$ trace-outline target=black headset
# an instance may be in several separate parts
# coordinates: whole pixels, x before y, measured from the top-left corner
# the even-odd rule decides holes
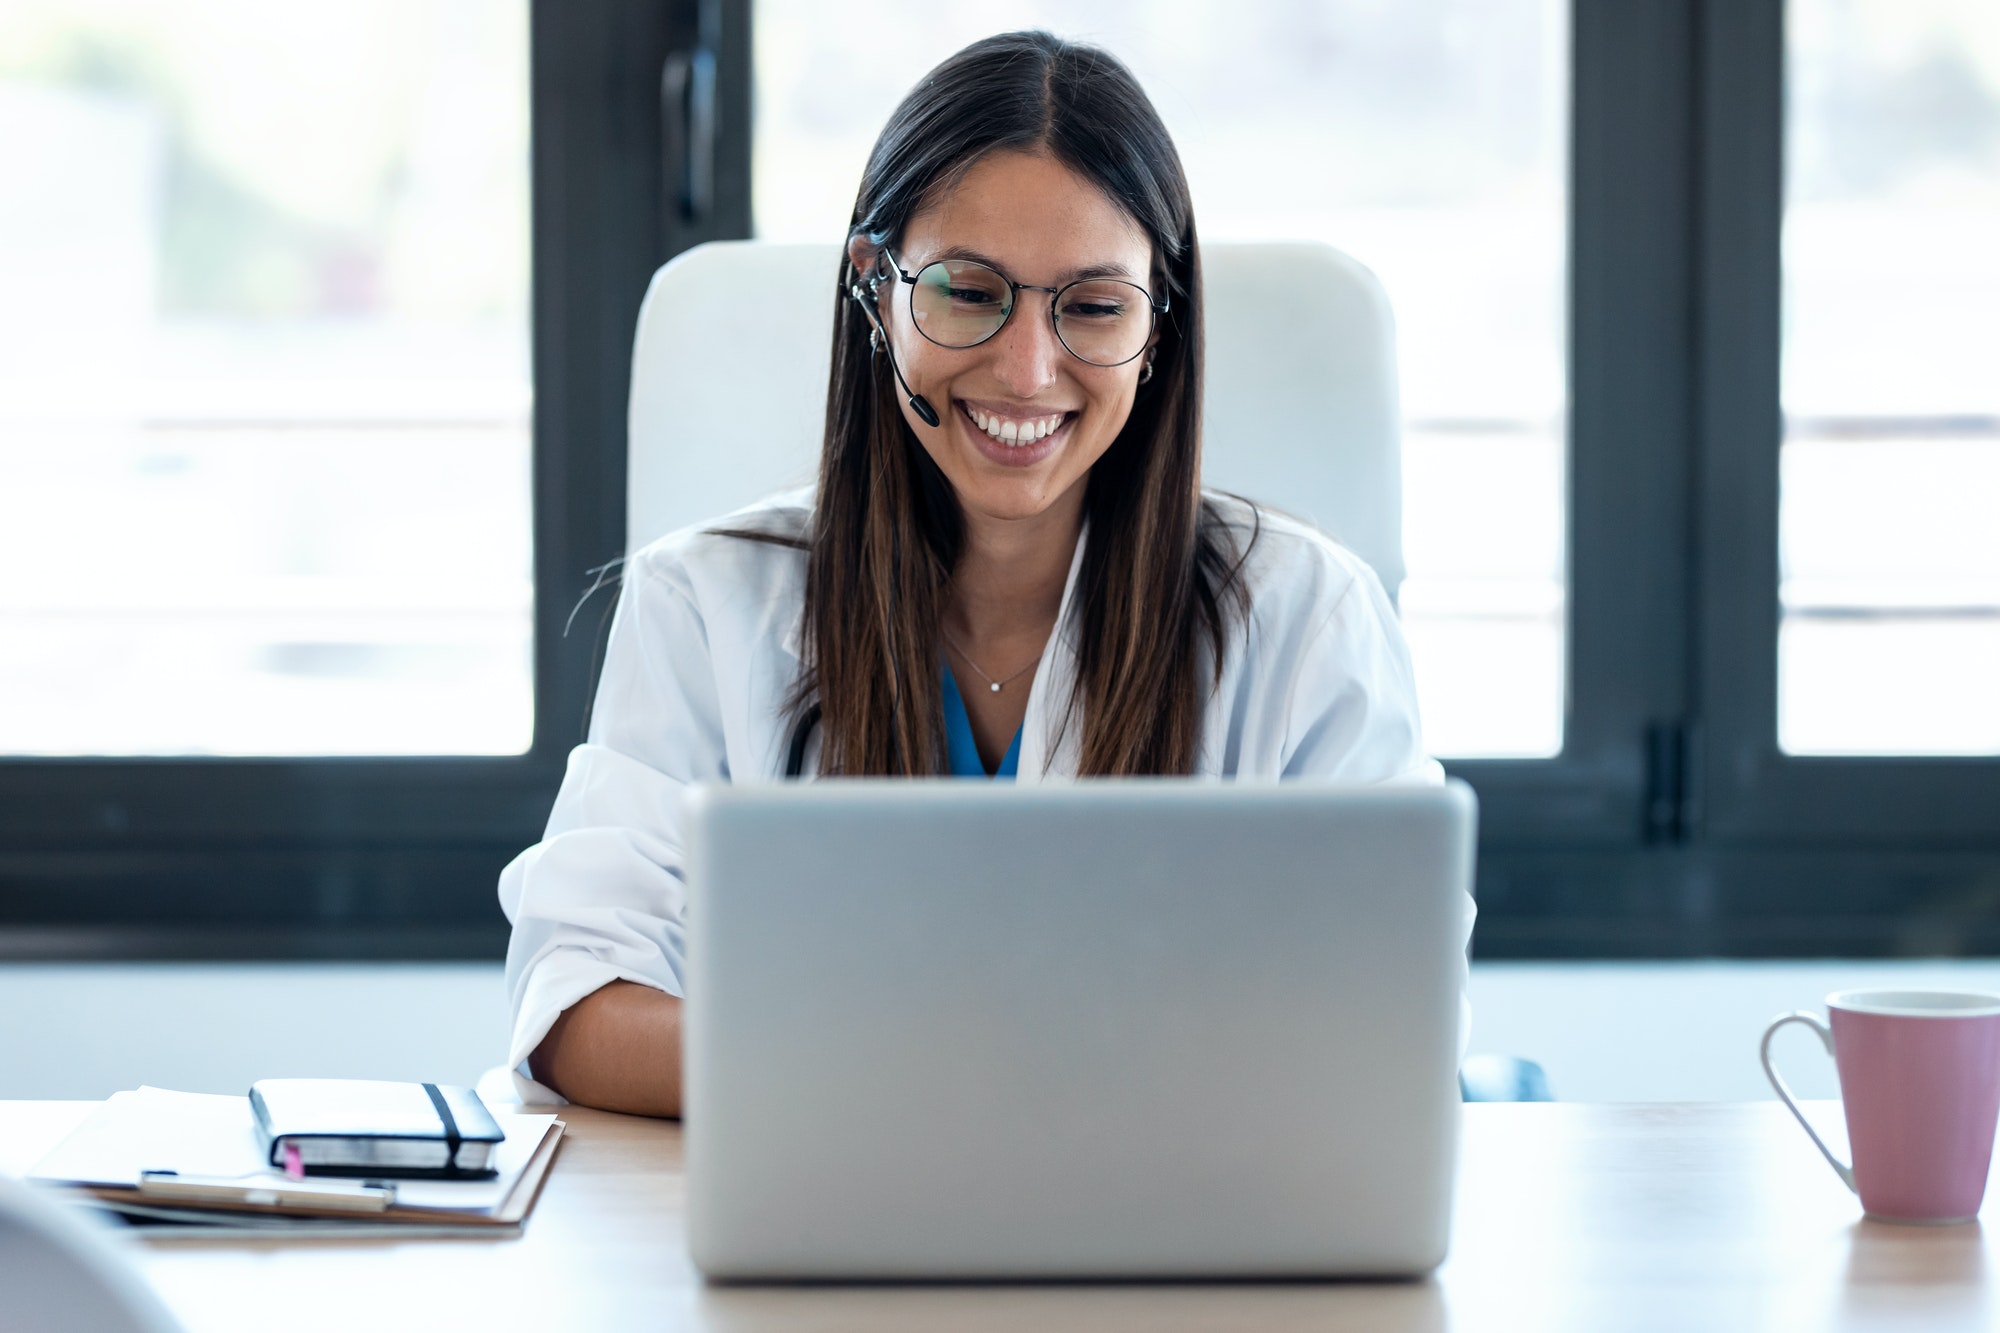
[[[805,752],[812,732],[817,728],[822,716],[821,706],[816,702],[810,705],[795,725],[789,741],[784,777],[789,780],[802,776]]]
[[[939,414],[925,398],[912,392],[895,359],[886,332],[879,318],[877,287],[881,279],[879,272],[869,278],[866,293],[858,280],[849,286],[847,294],[861,309],[871,325],[870,336],[871,357],[878,350],[887,357],[896,380],[908,397],[909,406],[925,424],[934,428],[940,425]]]

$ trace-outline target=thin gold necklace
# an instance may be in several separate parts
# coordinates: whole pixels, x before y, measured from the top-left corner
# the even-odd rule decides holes
[[[987,682],[991,692],[999,693],[1004,685],[1018,678],[1038,665],[1039,658],[1032,660],[1022,668],[1002,679],[995,679],[975,662],[951,634],[940,625],[940,632],[945,641],[974,672]]]

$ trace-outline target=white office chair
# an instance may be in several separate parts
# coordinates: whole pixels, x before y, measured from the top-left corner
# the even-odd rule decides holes
[[[1207,350],[1204,482],[1310,519],[1369,562],[1393,598],[1402,578],[1399,427],[1393,323],[1385,293],[1369,271],[1332,247],[1314,242],[1204,245]],[[814,478],[821,444],[840,251],[838,245],[788,245],[735,241],[704,244],[678,256],[655,273],[641,309],[634,349],[629,425],[628,549]]]
[[[1402,580],[1399,410],[1392,314],[1381,286],[1367,269],[1331,246],[1314,243],[1222,243],[1203,246],[1206,313],[1205,482],[1312,520],[1370,563],[1393,599]],[[733,241],[695,246],[656,271],[642,305],[635,340],[629,415],[628,552],[664,535],[814,479],[823,430],[840,247]],[[1547,1078],[1534,1062],[1492,1055],[1469,1060],[1461,1082],[1466,1100],[1548,1100]]]
[[[181,1327],[132,1268],[113,1240],[54,1200],[17,1181],[0,1176],[0,1328],[10,1333],[178,1333]]]

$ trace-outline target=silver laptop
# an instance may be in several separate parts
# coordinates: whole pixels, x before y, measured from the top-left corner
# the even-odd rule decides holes
[[[860,782],[701,788],[690,801],[685,1103],[689,1240],[696,1265],[717,1280],[1412,1275],[1435,1268],[1446,1252],[1459,1114],[1456,1068],[1475,811],[1469,788],[1353,788],[1148,780],[1018,788],[954,782]]]

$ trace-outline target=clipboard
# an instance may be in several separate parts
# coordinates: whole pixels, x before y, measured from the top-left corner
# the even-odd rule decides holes
[[[109,1206],[197,1211],[219,1220],[239,1216],[340,1219],[390,1235],[405,1227],[445,1225],[471,1235],[516,1233],[538,1195],[567,1127],[557,1116],[507,1113],[498,1117],[509,1132],[501,1150],[507,1166],[495,1179],[481,1181],[293,1179],[265,1167],[247,1098],[141,1089],[116,1095],[45,1156],[29,1174],[31,1181],[74,1188]]]

